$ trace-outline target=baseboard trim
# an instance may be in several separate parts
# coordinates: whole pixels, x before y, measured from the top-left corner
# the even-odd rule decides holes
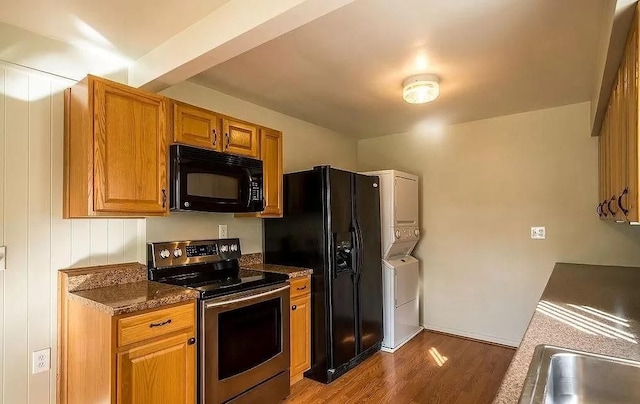
[[[381,351],[389,353],[393,353],[395,352],[421,332],[425,330],[424,329],[421,325],[420,328],[415,332],[399,344],[394,348],[384,347],[386,346],[382,345],[381,350]]]
[[[519,345],[521,341],[517,341],[489,335],[470,332],[467,331],[438,326],[430,324],[423,325],[425,330],[457,337],[464,338],[476,341],[490,344],[512,349],[516,349]]]

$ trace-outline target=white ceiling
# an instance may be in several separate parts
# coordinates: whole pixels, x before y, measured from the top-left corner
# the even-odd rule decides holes
[[[137,59],[168,39],[218,8],[229,0],[39,0],[20,0],[16,1],[5,1],[0,8],[0,21],[83,48],[108,51],[130,60]]]
[[[403,0],[359,0],[193,77],[192,81],[346,134],[361,137],[370,137],[413,130],[417,125],[426,127],[463,122],[589,100],[595,83],[596,54],[606,2],[599,0]],[[401,84],[408,75],[427,72],[441,76],[441,97],[425,105],[408,105],[401,98]]]

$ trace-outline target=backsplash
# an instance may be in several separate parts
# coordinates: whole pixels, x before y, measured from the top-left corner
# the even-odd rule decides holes
[[[255,264],[262,264],[263,262],[263,254],[261,253],[253,253],[249,254],[243,254],[239,260],[240,266],[243,266]]]
[[[219,239],[218,225],[227,225],[228,233],[228,238],[240,238],[242,253],[249,254],[262,252],[262,220],[255,218],[235,218],[233,214],[198,212],[172,212],[168,217],[146,219],[146,228],[147,242],[214,239]]]

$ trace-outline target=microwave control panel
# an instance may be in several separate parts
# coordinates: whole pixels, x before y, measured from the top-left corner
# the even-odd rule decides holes
[[[252,181],[251,184],[250,190],[251,196],[251,200],[254,201],[259,201],[263,199],[262,191],[261,188],[260,184],[256,181]]]

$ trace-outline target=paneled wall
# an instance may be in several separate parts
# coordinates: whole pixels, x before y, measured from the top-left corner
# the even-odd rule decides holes
[[[0,404],[55,403],[56,316],[57,269],[69,267],[133,261],[144,262],[146,254],[144,248],[146,228],[144,219],[62,220],[63,118],[63,90],[70,85],[71,81],[6,64],[0,64],[0,245],[7,245],[7,269],[0,272],[0,372],[2,379],[0,386]],[[31,374],[31,352],[51,346],[51,371],[35,375]]]

